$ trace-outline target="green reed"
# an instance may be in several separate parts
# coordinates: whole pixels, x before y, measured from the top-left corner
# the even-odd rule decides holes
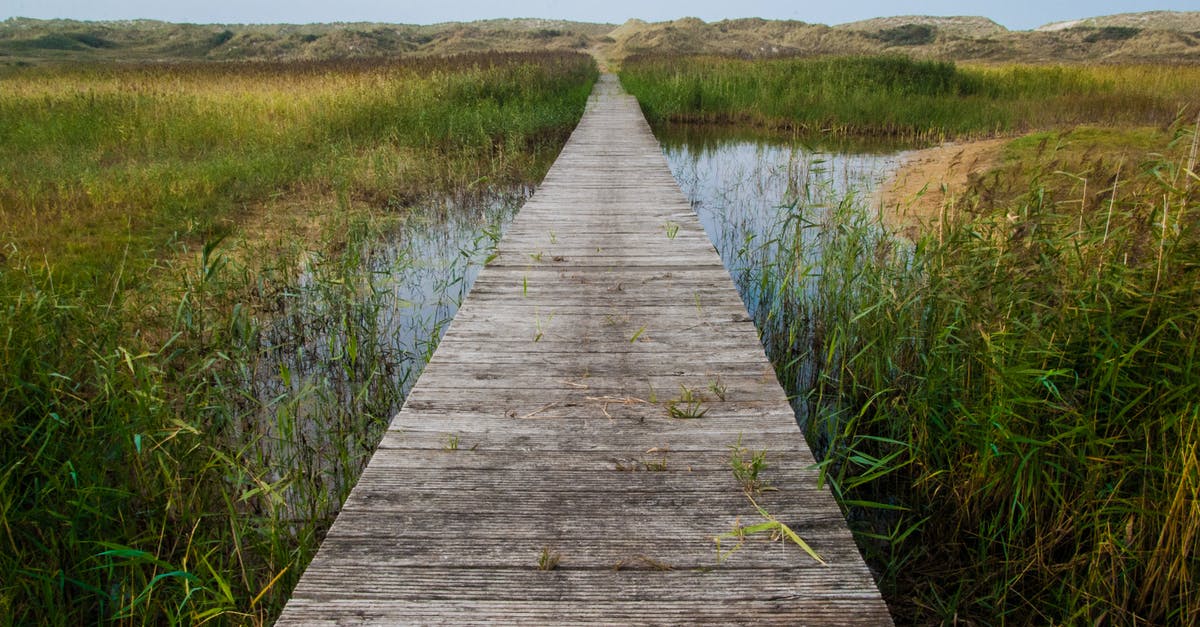
[[[1133,66],[1071,67],[1021,65],[964,67],[948,62],[915,60],[898,56],[749,60],[715,57],[637,57],[624,61],[620,77],[626,89],[638,97],[651,123],[684,122],[754,125],[834,136],[884,136],[932,143],[949,138],[1025,130],[1046,125],[1112,123],[1169,126],[1182,107],[1195,102],[1200,71],[1189,67]]]
[[[797,206],[787,252],[769,268],[763,283],[776,302],[759,321],[783,330],[768,350],[783,382],[795,393],[824,476],[842,504],[898,619],[912,622],[1190,624],[1200,620],[1200,557],[1195,550],[1200,518],[1200,210],[1197,203],[1196,128],[1176,126],[1176,139],[1133,164],[1092,155],[1082,163],[1046,153],[1021,175],[1025,189],[992,205],[979,197],[947,209],[945,218],[912,244],[891,234],[861,200],[849,196],[826,212]],[[1080,168],[1074,178],[1061,175],[1067,162]]]
[[[29,69],[0,75],[0,545],[0,624],[180,623],[259,624],[276,616],[400,400],[411,357],[397,353],[383,319],[399,305],[370,264],[370,242],[391,233],[418,197],[538,179],[578,118],[597,71],[583,55],[480,55],[441,60]],[[305,293],[319,294],[322,305],[305,318],[292,314]],[[268,357],[281,342],[293,348],[291,358]]]

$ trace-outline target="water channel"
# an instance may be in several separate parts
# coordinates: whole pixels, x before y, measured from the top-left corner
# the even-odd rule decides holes
[[[794,347],[805,343],[804,338],[796,339],[790,303],[810,295],[817,270],[813,262],[821,253],[823,229],[832,212],[846,202],[869,210],[873,191],[898,168],[904,153],[901,147],[882,145],[842,145],[826,147],[796,138],[684,127],[660,129],[657,134],[672,172],[717,249],[759,331],[768,357],[796,359]],[[812,376],[812,361],[800,356],[801,363],[792,367],[795,379],[782,381],[789,394],[797,395],[792,404],[802,422],[804,407],[797,397]],[[794,281],[778,281],[780,271],[805,275]]]
[[[315,481],[305,489],[327,492],[329,505],[335,505],[357,475],[352,467],[366,460],[391,416],[399,409],[486,260],[531,190],[518,187],[459,198],[434,198],[418,205],[401,227],[381,240],[359,242],[350,259],[314,259],[288,294],[284,313],[262,329],[256,361],[247,371],[247,386],[259,409],[245,431],[262,435],[255,449],[265,468],[298,468],[332,476],[332,481]],[[796,254],[796,237],[805,238],[805,254],[812,254],[816,229],[806,229],[852,192],[867,193],[899,165],[900,151],[895,149],[820,149],[792,139],[667,129],[658,134],[671,170],[714,243],[768,346],[781,340],[771,312],[778,297],[765,289],[764,272],[781,255]]]
[[[375,448],[386,425],[399,410],[502,234],[532,190],[519,186],[454,197],[435,197],[416,202],[396,229],[379,237],[349,235],[346,250],[313,253],[299,277],[282,295],[282,312],[262,323],[243,369],[244,409],[237,434],[243,454],[264,470],[267,483],[287,482],[279,491],[292,519],[317,519],[335,511]]]

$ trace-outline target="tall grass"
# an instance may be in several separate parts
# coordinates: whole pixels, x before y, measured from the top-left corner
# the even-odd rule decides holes
[[[625,61],[621,71],[622,84],[638,98],[651,123],[682,122],[748,124],[831,135],[887,136],[926,142],[940,141],[948,138],[1027,130],[1048,125],[1119,123],[1167,127],[1183,107],[1196,101],[1200,70],[1186,67],[1073,67],[1015,65],[994,67],[961,67],[949,62],[921,61],[898,57],[836,57],[753,61],[718,57],[632,58]]]
[[[25,70],[0,76],[0,547],[0,624],[268,623],[277,614],[403,393],[405,361],[388,342],[387,309],[396,305],[370,264],[369,242],[394,226],[419,197],[538,179],[582,111],[596,68],[583,55],[493,55],[427,61],[66,68]],[[299,293],[321,292],[317,323],[285,332]],[[280,343],[291,343],[294,360],[274,358]]]
[[[835,197],[797,182],[798,200],[780,235],[765,244],[771,256],[750,295],[768,353],[797,406],[806,434],[899,621],[916,623],[1193,624],[1200,620],[1200,557],[1196,550],[1200,524],[1200,367],[1196,363],[1200,326],[1200,208],[1197,204],[1197,128],[1179,124],[1180,114],[1194,115],[1200,74],[1182,67],[967,67],[890,58],[753,61],[711,58],[628,60],[621,79],[654,122],[733,123],[846,136],[883,135],[920,141],[1095,123],[1074,133],[1043,132],[1012,142],[1004,167],[978,177],[962,204],[948,206],[936,228],[910,243],[893,235],[858,196]],[[1112,141],[1137,147],[1138,157],[1121,156]],[[1086,137],[1096,140],[1082,151],[1070,145]],[[1169,146],[1155,141],[1162,134],[1174,135]]]
[[[764,280],[773,303],[760,322],[782,330],[768,350],[782,379],[796,394],[825,478],[844,507],[898,618],[902,621],[1043,624],[1195,624],[1200,618],[1200,364],[1200,225],[1195,128],[1176,127],[1176,140],[1135,165],[1091,156],[1068,178],[1052,143],[1044,142],[1024,192],[995,201],[951,207],[945,220],[911,246],[893,235],[852,195],[826,213],[796,206],[787,254],[779,256]]]
[[[68,269],[106,277],[129,244],[133,259],[156,254],[174,237],[198,242],[222,234],[263,201],[285,195],[336,194],[398,205],[418,191],[459,186],[481,178],[519,180],[538,144],[559,142],[579,114],[590,67],[579,56],[558,54],[496,55],[418,61],[120,66],[14,70],[0,76],[0,236],[17,249],[7,256],[54,254],[61,275]]]

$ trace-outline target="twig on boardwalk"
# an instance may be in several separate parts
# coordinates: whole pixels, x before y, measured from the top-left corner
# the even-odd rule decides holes
[[[524,418],[530,418],[542,412],[557,406],[561,403],[558,402],[551,402],[521,417]]]
[[[603,403],[602,408],[603,413],[608,419],[613,420],[613,417],[609,413],[607,408],[610,403],[619,403],[625,405],[635,404],[639,403],[644,404],[649,404],[648,401],[634,397],[597,396],[599,397],[586,396],[584,400],[600,402]]]

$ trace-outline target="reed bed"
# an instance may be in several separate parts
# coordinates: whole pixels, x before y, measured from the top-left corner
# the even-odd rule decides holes
[[[315,63],[106,66],[15,70],[0,77],[0,548],[0,624],[269,623],[277,614],[401,398],[413,355],[398,352],[386,315],[402,305],[384,282],[407,261],[379,268],[371,242],[396,233],[420,198],[532,183],[542,175],[581,113],[597,69],[583,54],[472,55],[440,60]],[[475,237],[483,247],[498,237],[498,224],[484,222]]]
[[[949,62],[915,60],[904,57],[831,57],[767,60],[702,57],[634,57],[623,62],[621,82],[640,102],[651,123],[678,122],[750,125],[826,136],[878,136],[930,144],[956,138],[1024,131],[1049,126],[1080,124],[1123,124],[1168,127],[1184,107],[1195,104],[1200,69],[1180,66],[1037,66],[1027,65],[959,66]]]
[[[844,508],[899,623],[1194,624],[1200,619],[1200,401],[1200,213],[1196,126],[1175,125],[1168,141],[1124,162],[1098,148],[1069,150],[1052,141],[1016,143],[1023,189],[991,198],[982,193],[996,178],[980,178],[974,190],[913,244],[894,236],[860,197],[825,198],[819,191],[805,190],[783,234],[769,244],[784,250],[763,271],[759,323],[779,376],[792,393],[826,480]]]
[[[1194,624],[1200,620],[1200,460],[1200,365],[1200,208],[1197,199],[1197,69],[1188,67],[968,66],[894,58],[836,58],[747,61],[725,57],[627,60],[621,78],[655,123],[745,124],[824,137],[890,137],[918,142],[1036,130],[1010,143],[1001,167],[974,177],[970,189],[913,242],[896,236],[864,198],[799,181],[790,188],[790,214],[754,261],[750,308],[827,481],[843,508],[899,623]]]

